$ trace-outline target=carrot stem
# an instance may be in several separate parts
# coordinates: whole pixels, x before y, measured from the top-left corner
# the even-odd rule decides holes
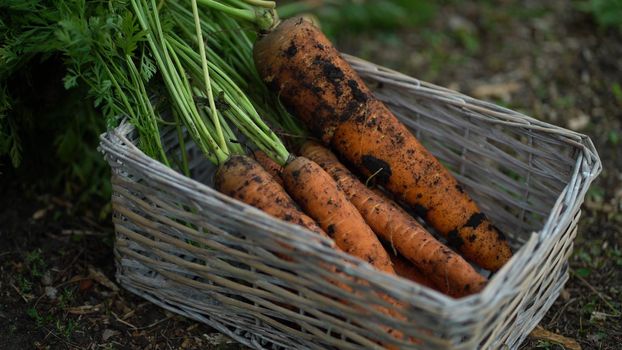
[[[151,142],[155,143],[155,147],[150,147],[147,149],[156,149],[160,154],[160,158],[166,166],[171,166],[164,151],[161,141],[157,125],[157,120],[153,106],[149,100],[145,87],[139,75],[138,70],[130,56],[126,54],[126,61],[130,71],[130,76],[134,85],[138,87],[139,90],[138,95],[139,104],[143,111],[142,119],[140,118],[148,129],[147,135],[154,135],[148,138],[146,142]]]
[[[220,123],[211,87],[209,72],[205,50],[205,43],[204,43],[198,11],[197,0],[192,0],[192,7],[197,39],[201,61],[203,74],[203,78],[205,83],[209,103],[212,117],[220,147],[228,154],[227,146]]]
[[[207,51],[207,65],[212,72],[210,77],[211,85],[207,90],[214,89],[225,92],[219,97],[226,107],[222,112],[236,127],[261,149],[283,166],[289,157],[289,153],[276,134],[265,123],[245,93],[229,76],[226,72],[233,69],[227,65],[221,66],[212,62],[212,55],[217,56],[214,52]],[[166,39],[174,49],[174,55],[183,61],[183,66],[188,68],[190,74],[198,78],[201,74],[201,68],[199,64],[201,56],[191,49],[185,41],[177,35],[172,34]]]
[[[252,6],[261,7],[269,9],[273,9],[276,7],[276,3],[275,1],[255,0],[242,0],[246,3],[247,3]]]
[[[168,45],[159,22],[159,17],[157,13],[155,1],[151,0],[152,6],[151,11],[147,11],[148,6],[145,0],[131,0],[132,7],[141,26],[146,32],[146,38],[151,50],[152,54],[156,61],[168,90],[172,97],[174,107],[185,124],[200,148],[210,161],[217,163],[222,163],[228,158],[228,154],[221,149],[212,137],[205,124],[201,122],[201,118],[192,99],[189,85],[175,65],[169,54],[170,45]]]
[[[181,168],[184,175],[190,176],[189,164],[187,155],[186,150],[184,136],[182,130],[182,125],[177,114],[174,110],[173,113],[175,120],[177,134],[179,145],[182,161],[180,168]]]
[[[201,4],[209,7],[215,10],[223,12],[233,17],[243,20],[252,22],[256,22],[256,14],[251,10],[234,8],[213,0],[198,0]]]

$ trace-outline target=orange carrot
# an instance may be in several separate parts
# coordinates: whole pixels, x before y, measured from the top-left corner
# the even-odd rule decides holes
[[[460,297],[480,291],[486,285],[486,279],[475,271],[472,266],[461,257],[436,239],[396,203],[378,191],[376,192],[366,186],[340,162],[331,151],[317,143],[309,141],[304,144],[300,151],[302,155],[314,161],[330,174],[376,234],[388,242],[427,276],[442,292],[455,297]]]
[[[221,192],[262,210],[272,216],[288,222],[295,223],[323,236],[327,236],[325,232],[319,227],[315,221],[301,211],[281,186],[274,180],[270,174],[251,158],[243,156],[231,156],[218,170],[215,180],[215,187]]]
[[[277,183],[283,187],[284,185],[283,181],[281,177],[282,167],[265,154],[262,150],[258,150],[253,152],[253,156],[258,163],[268,172]]]
[[[389,252],[389,254],[395,270],[398,276],[408,279],[414,282],[425,286],[432,289],[438,289],[435,285],[431,280],[412,264],[402,256]]]
[[[417,140],[383,103],[376,99],[366,85],[321,32],[316,27],[300,18],[293,18],[282,22],[272,31],[259,38],[254,47],[254,58],[258,71],[266,83],[277,93],[284,104],[318,136],[366,175],[373,175],[385,187],[419,212],[424,219],[469,259],[489,270],[498,270],[511,256],[511,250],[503,234],[495,228],[446,168],[428,151]]]
[[[282,174],[286,189],[307,214],[314,218],[327,234],[333,238],[338,246],[345,252],[368,262],[380,270],[390,273],[395,274],[389,257],[376,236],[366,223],[357,210],[348,200],[345,195],[338,187],[334,180],[318,165],[303,157],[298,157],[284,167]]]

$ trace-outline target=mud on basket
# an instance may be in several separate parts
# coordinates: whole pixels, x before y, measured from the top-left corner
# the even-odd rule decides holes
[[[300,349],[361,349],[393,345],[403,348],[447,349],[517,348],[550,307],[568,278],[568,257],[571,252],[581,205],[589,185],[602,168],[592,142],[586,136],[544,123],[512,111],[441,88],[352,57],[346,57],[374,91],[427,147],[447,166],[493,221],[506,233],[516,254],[491,280],[483,292],[457,300],[401,278],[380,273],[366,263],[330,248],[330,242],[297,226],[276,220],[259,211],[217,192],[210,187],[214,168],[187,139],[184,144],[190,154],[191,179],[149,158],[135,147],[132,127],[125,124],[101,136],[101,148],[112,169],[117,279],[125,288],[169,310],[207,324],[246,345],[259,349],[293,348]],[[179,153],[179,142],[174,131],[162,137],[170,154]],[[399,301],[398,317],[390,317],[379,309],[394,308],[383,295]],[[387,334],[387,328],[403,333],[402,341]]]

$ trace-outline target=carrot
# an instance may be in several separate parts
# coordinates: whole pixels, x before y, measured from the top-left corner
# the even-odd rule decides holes
[[[334,239],[337,245],[345,252],[368,262],[379,270],[395,274],[388,254],[381,244],[376,236],[357,210],[348,200],[345,195],[338,187],[334,180],[317,164],[303,157],[297,157],[286,165],[283,170],[282,175],[287,191],[305,211],[309,215],[314,218],[326,233]]]
[[[397,275],[404,278],[408,279],[414,282],[425,286],[432,289],[438,289],[435,285],[429,278],[413,265],[406,259],[400,255],[389,252],[390,257]]]
[[[254,158],[272,177],[272,179],[284,188],[284,184],[281,175],[282,169],[283,167],[278,164],[269,157],[261,150],[257,150],[252,153]]]
[[[496,271],[511,257],[511,251],[505,237],[486,217],[445,167],[428,151],[417,140],[383,103],[376,99],[361,79],[321,32],[316,27],[300,18],[293,18],[282,22],[272,31],[259,38],[254,47],[254,58],[258,71],[268,86],[278,94],[283,102],[308,128],[366,175],[374,175],[377,181],[420,213],[423,218],[469,259],[489,270]]]
[[[233,155],[218,169],[215,179],[215,187],[221,192],[257,208],[272,216],[288,222],[295,223],[323,236],[328,236],[315,221],[301,211],[292,199],[267,171],[262,168],[255,160],[245,156]]]
[[[375,233],[388,242],[427,276],[442,292],[455,297],[460,297],[480,291],[486,285],[486,279],[475,271],[472,266],[461,257],[436,239],[396,203],[387,197],[379,191],[375,191],[367,187],[339,161],[335,155],[326,148],[315,142],[308,141],[301,148],[301,154],[319,164],[326,172],[330,174],[349,199],[355,206]]]

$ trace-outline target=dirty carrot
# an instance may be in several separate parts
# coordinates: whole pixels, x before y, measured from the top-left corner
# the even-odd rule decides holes
[[[317,164],[303,157],[297,157],[283,168],[282,175],[287,191],[305,211],[309,215],[319,224],[326,233],[334,239],[337,245],[345,252],[368,262],[380,270],[388,273],[395,274],[387,252],[382,246],[377,237],[354,206],[348,200],[345,195],[338,187],[334,180]]]
[[[275,162],[262,151],[257,149],[253,154],[254,159],[267,171],[279,185],[284,186],[283,179],[282,181],[281,174],[283,167]]]
[[[486,279],[475,271],[473,267],[459,255],[440,242],[397,204],[379,191],[375,191],[367,187],[339,161],[331,151],[316,142],[308,141],[301,148],[300,153],[320,165],[326,172],[330,174],[349,199],[356,207],[365,219],[367,223],[377,235],[387,241],[398,251],[424,273],[442,292],[455,297],[460,297],[480,291],[486,283]]]
[[[293,18],[282,22],[273,30],[260,37],[254,48],[254,58],[258,71],[268,86],[278,94],[285,105],[313,132],[363,173],[374,178],[385,187],[420,213],[429,224],[448,239],[449,244],[459,250],[469,259],[489,270],[498,270],[511,256],[511,251],[504,235],[492,224],[444,166],[428,151],[418,141],[381,101],[375,98],[367,86],[321,32],[310,23],[300,18]]]
[[[215,179],[215,187],[221,192],[257,208],[272,216],[288,222],[297,224],[323,236],[327,236],[325,232],[319,227],[315,221],[301,211],[292,199],[271,175],[250,157],[233,155],[217,171]]]

